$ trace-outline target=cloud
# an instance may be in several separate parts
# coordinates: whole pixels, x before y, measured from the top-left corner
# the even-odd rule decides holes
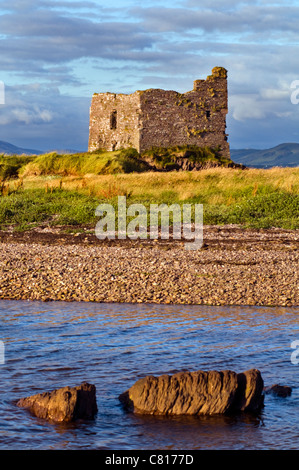
[[[263,119],[266,115],[266,111],[263,105],[259,100],[257,95],[235,95],[230,98],[230,102],[232,109],[232,114],[233,118],[237,121],[244,121],[248,119]]]
[[[268,100],[286,100],[289,96],[289,89],[285,90],[283,89],[267,88],[265,89],[261,89],[261,97]]]
[[[25,77],[29,75],[76,85],[75,63],[83,59],[88,59],[96,65],[105,61],[105,66],[114,64],[115,70],[126,62],[134,67],[143,64],[144,68],[143,77],[149,71],[152,76],[153,66],[162,73],[168,73],[173,63],[184,69],[192,57],[195,66],[196,60],[207,63],[207,72],[211,60],[222,61],[228,66],[238,58],[239,63],[248,64],[247,71],[248,75],[260,56],[272,58],[266,62],[270,72],[284,44],[286,50],[290,44],[296,44],[299,6],[266,5],[246,2],[211,2],[203,1],[199,7],[197,2],[186,2],[179,7],[157,6],[132,6],[122,9],[111,6],[101,7],[97,2],[85,2],[84,7],[78,2],[40,0],[36,3],[31,0],[16,1],[2,3],[2,7],[7,9],[0,17],[0,54],[2,70],[12,71]],[[65,66],[65,74],[60,76],[54,69],[60,66]]]
[[[58,148],[71,148],[81,150],[87,149],[88,137],[89,113],[89,108],[90,100],[85,98],[77,98],[70,96],[61,95],[58,89],[38,84],[32,84],[29,86],[7,86],[5,92],[5,104],[0,107],[0,140],[7,141],[20,146],[46,150]]]
[[[184,0],[156,2],[147,0],[141,3],[136,0],[106,2],[94,0],[85,2],[61,0],[2,0],[0,15],[0,43],[1,79],[7,86],[9,99],[6,105],[0,107],[0,131],[12,137],[35,138],[40,142],[43,134],[47,143],[56,139],[69,145],[72,139],[82,147],[87,147],[88,117],[91,95],[95,91],[133,92],[139,88],[157,87],[185,91],[192,89],[193,79],[206,77],[217,64],[228,69],[229,99],[229,134],[232,142],[238,142],[241,135],[249,146],[263,135],[270,139],[269,121],[275,125],[275,138],[285,138],[289,120],[293,123],[298,119],[298,109],[290,104],[290,83],[298,78],[298,30],[299,8],[297,2],[257,0],[222,0],[208,1]],[[245,133],[250,126],[251,132]]]
[[[262,89],[258,93],[238,94],[231,94],[229,100],[228,131],[230,135],[229,139],[232,148],[265,148],[274,146],[284,142],[294,142],[299,141],[298,118],[299,120],[299,105],[292,104],[291,99],[291,91],[286,83],[279,83],[276,88]]]
[[[131,10],[133,16],[139,17],[146,30],[157,32],[180,32],[196,30],[206,33],[212,33],[216,31],[223,32],[227,34],[238,33],[242,35],[254,32],[262,33],[266,31],[267,35],[281,32],[294,33],[296,36],[298,29],[297,24],[299,6],[272,5],[252,5],[252,2],[248,3],[238,2],[231,3],[231,7],[234,3],[234,8],[215,8],[214,2],[204,2],[205,6],[204,8],[201,1],[201,5],[194,8],[146,7],[137,7]]]
[[[134,54],[151,46],[152,42],[151,38],[143,32],[141,28],[135,23],[124,21],[107,21],[107,13],[100,12],[91,19],[79,16],[77,11],[73,11],[74,4],[80,6],[75,2],[33,2],[28,0],[24,2],[4,2],[3,7],[9,10],[0,16],[0,29],[1,33],[0,46],[0,56],[3,70],[14,70],[19,74],[26,76],[26,72],[50,78],[47,67],[60,64],[69,64],[76,60],[88,57],[116,60],[132,59]],[[57,6],[64,7],[65,11],[56,10]],[[70,69],[65,80],[71,77]],[[96,5],[90,2],[90,6]]]
[[[17,106],[10,109],[10,112],[5,115],[3,119],[0,118],[0,124],[11,124],[15,125],[18,123],[23,123],[27,124],[48,122],[52,121],[53,117],[54,116],[52,112],[46,109],[41,109],[35,105],[30,107],[23,106],[21,107]]]

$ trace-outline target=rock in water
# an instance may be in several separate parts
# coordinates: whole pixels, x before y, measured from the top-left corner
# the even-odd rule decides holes
[[[96,390],[95,386],[84,382],[80,386],[72,387],[67,386],[63,388],[55,390],[51,392],[46,392],[20,399],[17,403],[17,406],[26,408],[36,416],[45,419],[56,422],[69,422],[78,419],[92,419],[97,412],[96,395]]]
[[[280,384],[275,384],[275,385],[267,387],[264,388],[264,392],[267,394],[269,394],[270,393],[279,397],[283,397],[284,398],[290,396],[292,392],[292,388],[288,386],[278,385]]]
[[[254,412],[259,410],[263,404],[264,396],[263,394],[264,384],[260,371],[256,369],[252,369],[238,374],[238,386],[237,395],[235,399],[234,406],[237,410],[244,411],[250,411]]]
[[[263,380],[258,370],[253,369],[240,374],[229,370],[221,371],[211,371],[181,372],[171,376],[163,375],[158,377],[148,376],[139,380],[128,390],[118,397],[127,409],[136,413],[147,414],[172,415],[210,415],[227,413],[233,411],[255,411],[261,408],[263,404]]]

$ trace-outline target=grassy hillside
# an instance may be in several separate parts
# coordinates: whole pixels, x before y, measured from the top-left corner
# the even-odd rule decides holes
[[[98,151],[91,153],[59,154],[55,152],[34,156],[15,156],[0,155],[0,176],[1,180],[15,177],[44,176],[48,175],[63,176],[83,176],[89,174],[99,175],[138,172],[143,172],[151,170],[162,171],[168,171],[189,168],[202,168],[212,166],[222,166],[226,167],[233,164],[230,160],[222,157],[218,149],[191,147],[173,147],[168,149],[162,148],[156,148],[141,155],[134,149],[121,150],[112,152],[104,151]]]
[[[169,205],[173,203],[200,203],[204,205],[204,224],[242,224],[246,226],[267,228],[273,226],[294,229],[299,227],[299,168],[274,168],[267,170],[231,168],[231,161],[223,160],[217,151],[188,149],[189,157],[186,157],[186,149],[175,149],[157,149],[143,157],[148,161],[146,163],[134,149],[124,151],[87,153],[60,155],[54,153],[36,156],[0,156],[0,227],[4,229],[10,226],[17,230],[29,229],[38,225],[76,225],[89,224],[94,227],[96,223],[95,208],[102,202],[110,202],[117,208],[117,196],[124,194],[127,198],[127,204],[142,203],[149,209],[151,203],[164,203]],[[181,157],[204,168],[199,171],[170,171]],[[149,171],[154,167],[161,171]]]
[[[55,152],[36,156],[0,155],[0,181],[21,177],[40,176],[52,175],[53,176],[83,176],[87,174],[108,174],[136,172],[145,171],[148,169],[148,165],[140,159],[139,154],[133,148],[125,151],[67,154],[60,155]]]
[[[54,175],[83,176],[87,174],[106,174],[125,173],[146,171],[147,165],[141,160],[137,151],[133,149],[129,149],[114,152],[100,151],[92,153],[87,153],[69,154],[61,155],[56,153],[44,154],[37,157],[29,163],[20,169],[19,175],[25,177],[31,176]]]
[[[68,155],[60,159],[53,155],[34,158],[27,157],[22,160],[9,160],[10,167],[15,169],[9,174],[6,167],[6,176],[0,184],[0,229],[11,227],[16,230],[26,230],[36,226],[75,225],[79,231],[82,224],[94,228],[98,219],[95,215],[95,208],[102,202],[110,202],[117,208],[117,196],[124,194],[127,198],[127,204],[142,203],[149,209],[150,203],[164,203],[169,205],[173,203],[202,203],[204,207],[204,224],[241,224],[245,226],[262,228],[277,227],[292,229],[299,229],[299,168],[249,169],[245,170],[221,167],[204,169],[199,171],[142,172],[142,166],[135,153],[130,157],[110,152],[99,155]],[[3,156],[0,164],[3,171]]]

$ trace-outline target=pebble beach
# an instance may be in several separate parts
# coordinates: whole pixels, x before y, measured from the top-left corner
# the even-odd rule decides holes
[[[183,240],[98,240],[93,233],[66,233],[61,229],[43,229],[21,233],[11,232],[0,232],[0,299],[55,301],[79,301],[178,304],[288,306],[299,306],[298,265],[299,231],[277,229],[261,230],[251,230],[233,226],[204,226],[204,243],[199,250],[187,250]]]

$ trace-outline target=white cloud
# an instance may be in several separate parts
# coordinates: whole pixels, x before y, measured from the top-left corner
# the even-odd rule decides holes
[[[288,97],[290,93],[289,90],[284,90],[272,88],[261,89],[261,97],[268,100],[286,100]]]
[[[262,103],[260,101],[258,95],[233,95],[230,99],[230,104],[233,118],[237,121],[245,121],[248,119],[261,119],[265,118],[266,114],[265,110]]]
[[[34,148],[44,150],[59,148],[72,148],[80,150],[87,150],[88,137],[89,99],[61,95],[57,89],[36,84],[32,84],[28,86],[10,86],[6,87],[6,104],[0,107],[0,139],[27,148]]]
[[[54,116],[52,112],[46,109],[39,109],[39,107],[28,104],[27,107],[10,106],[9,110],[2,115],[0,115],[0,124],[4,125],[10,124],[14,125],[18,123],[30,124],[33,123],[39,124],[44,123],[51,122]]]

